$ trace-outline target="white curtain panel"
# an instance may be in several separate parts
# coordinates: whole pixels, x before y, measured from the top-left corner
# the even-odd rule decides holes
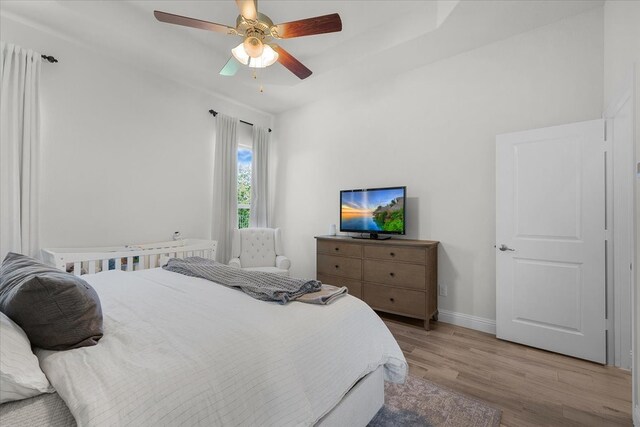
[[[0,260],[10,251],[39,257],[39,237],[38,214],[39,193],[38,188],[40,144],[39,128],[40,124],[39,87],[41,60],[40,54],[9,43],[0,42],[0,232]]]
[[[254,125],[253,130],[253,150],[251,180],[251,192],[250,223],[251,227],[269,227],[268,209],[269,197],[268,190],[269,186],[268,179],[269,157],[269,146],[270,134],[267,128],[262,128]]]
[[[227,264],[231,257],[231,242],[232,230],[237,227],[237,151],[238,147],[237,134],[238,119],[220,114],[216,116],[216,133],[214,167],[213,210],[212,238],[218,242],[216,254],[216,260]]]

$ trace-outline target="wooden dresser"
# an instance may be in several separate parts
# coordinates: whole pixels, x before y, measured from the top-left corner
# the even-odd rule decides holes
[[[347,287],[350,294],[363,300],[375,310],[392,313],[414,318],[423,319],[425,329],[429,330],[429,319],[437,315],[437,241],[397,239],[381,240],[355,239],[345,236],[317,236],[317,279],[324,283]]]

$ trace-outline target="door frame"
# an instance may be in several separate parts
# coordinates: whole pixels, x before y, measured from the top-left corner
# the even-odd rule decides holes
[[[606,202],[607,216],[607,326],[608,333],[607,352],[607,363],[625,369],[631,369],[633,364],[632,349],[632,337],[622,333],[629,330],[633,336],[632,306],[634,283],[634,275],[627,265],[634,265],[634,244],[635,240],[634,221],[635,208],[634,197],[634,174],[630,173],[629,177],[631,184],[613,180],[614,170],[620,160],[616,155],[616,148],[621,143],[617,143],[613,134],[613,121],[626,102],[632,102],[632,114],[634,114],[635,73],[633,68],[625,80],[620,94],[612,101],[603,114],[605,121],[605,134],[607,157],[607,198]],[[624,206],[628,206],[625,217],[625,221],[621,223],[613,223],[614,214],[619,215],[617,210]],[[616,239],[621,236],[631,236],[631,243],[628,248],[615,244]],[[632,145],[622,148],[628,152],[633,153],[635,148],[634,134],[636,129],[632,129],[632,139],[626,143]],[[630,281],[626,283],[616,283],[615,278],[630,274]],[[613,261],[620,256],[629,263],[617,264]],[[628,167],[632,165],[634,157],[632,154]],[[625,185],[631,190],[625,192]]]

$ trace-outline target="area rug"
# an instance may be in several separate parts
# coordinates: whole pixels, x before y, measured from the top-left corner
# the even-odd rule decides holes
[[[479,400],[439,386],[427,380],[412,376],[408,376],[404,385],[385,383],[385,404],[371,421],[368,427],[398,427],[402,426],[419,427],[441,426],[454,427],[470,426],[477,427],[495,427],[500,425],[501,415],[501,410],[494,408]]]

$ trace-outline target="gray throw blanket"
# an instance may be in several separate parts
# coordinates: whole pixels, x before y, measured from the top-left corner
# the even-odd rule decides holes
[[[288,301],[299,299],[303,302],[315,304],[328,304],[340,296],[346,294],[347,288],[323,287],[322,283],[316,280],[308,280],[292,278],[278,274],[244,270],[228,266],[209,259],[198,257],[189,257],[184,259],[172,258],[164,265],[163,269],[188,276],[201,278],[227,286],[239,289],[256,299],[266,301],[275,301],[285,305]],[[309,298],[302,298],[305,294],[309,294]]]

